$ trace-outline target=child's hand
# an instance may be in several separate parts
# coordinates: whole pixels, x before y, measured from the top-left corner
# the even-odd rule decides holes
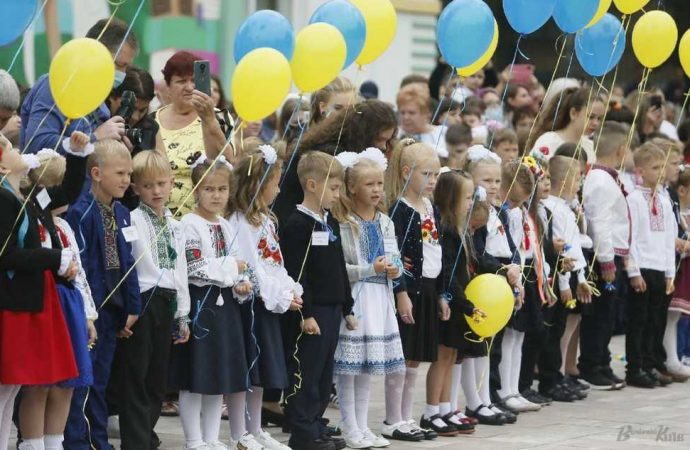
[[[78,273],[78,266],[76,262],[72,261],[68,267],[64,277],[69,281],[73,281],[76,277]]]
[[[669,295],[673,293],[675,289],[674,283],[674,279],[672,278],[666,278],[666,291],[665,289],[666,295]]]
[[[562,272],[568,272],[572,271],[575,267],[576,258],[564,257],[561,260],[561,266]]]
[[[302,332],[308,335],[320,335],[321,333],[318,324],[314,318],[310,317],[302,321]]]
[[[93,320],[88,320],[87,322],[88,344],[87,344],[89,348],[92,348],[95,344],[97,340],[97,331]]]
[[[578,300],[583,304],[587,304],[591,303],[592,299],[592,294],[590,286],[586,283],[578,283],[577,288],[576,295]]]
[[[237,260],[237,265],[238,271],[239,273],[243,273],[247,270],[248,266],[247,263],[241,260]]]
[[[477,317],[482,319],[486,319],[487,318],[487,314],[481,310],[477,308],[474,308],[473,313],[473,317]]]
[[[439,298],[438,300],[439,306],[439,317],[441,321],[447,321],[450,319],[451,311],[449,305],[443,298]]]
[[[70,136],[70,149],[75,152],[80,152],[84,150],[86,146],[90,141],[89,136],[82,132],[78,131],[74,131]]]
[[[509,265],[507,270],[506,275],[508,282],[511,286],[514,286],[519,283],[521,272],[521,271],[519,266],[515,264],[510,264],[512,265]]]
[[[252,285],[249,281],[244,281],[240,283],[236,285],[235,284],[234,290],[236,294],[243,296],[250,294],[250,293],[252,289]]]
[[[567,304],[572,301],[573,297],[573,295],[571,289],[567,289],[565,290],[561,290],[560,293],[560,297],[561,301],[565,304]]]
[[[613,269],[612,270],[608,270],[602,271],[601,276],[601,277],[603,281],[608,283],[612,283],[615,281],[616,275],[616,271],[617,270]],[[627,268],[627,264],[626,262],[626,266]]]
[[[351,331],[352,331],[356,330],[358,326],[358,322],[356,317],[354,314],[350,314],[345,317],[346,324],[346,328]]]
[[[290,305],[289,310],[293,311],[297,311],[301,309],[303,304],[303,302],[302,298],[296,295],[295,295]]]
[[[518,310],[523,306],[524,302],[524,289],[522,285],[518,284],[517,289],[518,287],[518,295],[516,296],[515,303],[515,309]]]
[[[380,256],[378,257],[377,257],[373,264],[373,267],[376,274],[378,274],[383,273],[386,269],[386,263],[385,258],[384,256]]]
[[[118,333],[118,337],[121,338],[128,338],[132,336],[133,335],[133,331],[131,329],[138,319],[138,315],[134,315],[130,314],[127,317],[126,323],[124,328]]]
[[[386,265],[386,273],[388,278],[391,279],[395,279],[399,277],[400,275],[400,271],[399,267],[394,264],[388,263]]]
[[[565,240],[561,238],[555,238],[553,241],[553,246],[556,253],[558,254],[562,253],[565,248],[565,244],[566,244]]]
[[[413,324],[415,323],[412,312],[413,306],[408,294],[404,292],[396,295],[397,301],[397,309],[401,319],[405,324]]]
[[[631,278],[630,279],[630,284],[633,289],[636,293],[643,293],[645,292],[647,288],[646,284],[644,280],[641,276],[636,276]]]
[[[177,335],[176,339],[173,340],[173,344],[176,345],[186,343],[189,339],[190,335],[190,331],[188,323],[184,321],[180,321],[178,326]]]

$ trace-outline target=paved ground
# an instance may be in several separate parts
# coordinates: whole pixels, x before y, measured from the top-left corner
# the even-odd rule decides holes
[[[587,400],[568,404],[556,403],[537,412],[520,414],[517,424],[501,426],[479,426],[475,435],[450,438],[440,438],[434,441],[411,444],[395,443],[389,448],[402,450],[417,449],[452,449],[465,447],[475,449],[551,449],[600,449],[623,448],[629,449],[666,447],[675,448],[690,448],[690,382],[649,391],[629,387],[617,392],[592,392]],[[184,442],[179,418],[163,418],[157,430],[163,442],[163,449],[182,450]],[[373,429],[382,420],[384,407],[382,380],[377,380],[372,387],[373,398],[371,403],[370,420]],[[419,378],[416,410],[421,411],[424,404],[423,378]],[[615,337],[612,346],[615,355],[623,353],[624,342],[623,337]],[[340,415],[336,409],[328,409],[327,416],[337,421]],[[277,434],[279,430],[274,428],[268,430],[282,441],[287,441],[287,435]],[[614,368],[617,374],[623,375],[623,363],[616,360]],[[222,433],[224,439],[228,437],[228,424],[224,422]],[[112,443],[118,448],[118,441]]]

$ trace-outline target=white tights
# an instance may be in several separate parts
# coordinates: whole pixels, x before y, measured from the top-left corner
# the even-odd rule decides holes
[[[186,448],[192,449],[207,444],[212,444],[219,441],[220,426],[221,422],[223,395],[205,395],[193,393],[186,391],[180,391],[179,396],[179,410],[186,443]]]
[[[368,412],[370,392],[370,375],[365,374],[359,375],[337,375],[337,387],[340,411],[344,427],[346,433],[363,432],[368,429]]]
[[[20,389],[20,385],[8,385],[0,384],[0,449],[7,449],[11,432],[12,418],[14,407],[14,401],[16,396]]]
[[[499,372],[501,380],[501,388],[497,392],[501,398],[519,394],[519,381],[522,353],[522,346],[524,338],[524,332],[520,332],[508,327],[504,331],[502,343],[501,356],[501,361],[499,364]]]
[[[681,315],[680,311],[669,310],[667,316],[667,321],[664,334],[663,343],[667,356],[666,362],[667,368],[677,368],[681,365],[678,358],[677,347],[677,325]]]

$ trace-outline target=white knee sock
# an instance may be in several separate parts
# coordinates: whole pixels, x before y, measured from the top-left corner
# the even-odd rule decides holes
[[[237,441],[247,432],[245,415],[247,400],[247,392],[246,391],[226,395],[225,397],[228,410],[229,422],[232,440]]]
[[[362,431],[369,429],[368,424],[368,413],[370,394],[370,375],[365,374],[355,376],[355,386],[354,394],[356,419],[359,430]]]
[[[403,421],[401,412],[402,404],[403,391],[405,379],[405,372],[399,372],[397,373],[389,374],[385,375],[385,391],[386,417],[385,422],[390,425]]]
[[[192,449],[203,445],[204,443],[202,435],[201,426],[202,395],[185,391],[180,391],[179,396],[179,412],[182,426],[185,437],[186,447]]]
[[[403,391],[402,404],[401,411],[403,420],[408,421],[412,419],[415,387],[417,376],[417,368],[407,367],[405,375],[405,381]]]
[[[664,348],[666,352],[667,356],[666,364],[667,368],[676,368],[680,366],[680,362],[678,358],[677,347],[677,326],[681,313],[678,311],[668,311],[667,319],[663,341]]]
[[[483,404],[488,406],[492,403],[490,397],[490,390],[489,369],[490,371],[489,356],[484,356],[486,357],[475,358],[475,378],[477,383],[479,396]]]
[[[511,328],[507,327],[504,331],[501,348],[501,360],[498,367],[501,385],[501,389],[497,391],[498,395],[502,398],[508,397],[511,393],[512,385],[511,377],[512,371],[512,363],[516,338],[516,332]]]
[[[561,374],[565,374],[565,369],[567,360],[567,356],[569,345],[572,339],[579,339],[579,335],[576,335],[575,332],[576,331],[581,319],[581,314],[568,314],[566,321],[565,329],[560,341],[560,347],[562,358]]]
[[[474,410],[480,406],[482,402],[478,392],[478,388],[475,376],[475,362],[476,358],[465,358],[461,366],[462,371],[461,382],[462,389],[467,402],[467,406],[470,410]]]
[[[337,380],[338,403],[345,433],[352,433],[358,431],[358,426],[355,407],[355,375],[345,375],[339,374],[337,376]]]
[[[450,408],[452,412],[460,410],[459,405],[459,396],[461,388],[462,370],[462,364],[454,364],[452,370],[451,388],[450,401]]]
[[[44,435],[44,446],[45,450],[62,450],[63,448],[62,443],[64,439],[64,435]]]
[[[45,450],[44,443],[44,437],[32,439],[24,439],[20,445],[19,443],[18,450]]]
[[[521,366],[522,353],[522,349],[525,333],[521,332],[515,331],[516,336],[513,349],[513,353],[511,361],[510,390],[510,395],[519,395],[519,382]]]
[[[219,442],[219,438],[222,414],[223,395],[203,395],[202,398],[201,414],[202,414],[201,420],[202,436],[205,443],[212,444]]]
[[[441,416],[445,416],[451,412],[451,407],[450,402],[440,402],[439,405],[439,413]]]
[[[11,431],[12,420],[15,398],[20,389],[20,385],[8,385],[0,384],[0,449],[7,449]]]
[[[253,386],[252,391],[247,393],[247,406],[248,414],[246,423],[248,423],[246,427],[250,433],[256,436],[261,432],[261,414],[264,388]]]

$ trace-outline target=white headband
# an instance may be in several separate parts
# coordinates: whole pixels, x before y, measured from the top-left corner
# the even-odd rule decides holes
[[[263,159],[268,165],[272,165],[276,163],[277,159],[277,153],[274,147],[270,145],[262,145],[257,148],[262,154]]]
[[[369,147],[360,153],[350,152],[342,152],[335,157],[341,165],[346,169],[352,168],[353,167],[364,159],[372,161],[379,166],[385,172],[388,163],[386,157],[380,149],[373,147]]]
[[[210,160],[212,164],[218,163],[226,165],[231,171],[235,169],[230,162],[228,162],[224,155],[221,154],[216,158],[214,160]],[[190,165],[190,170],[194,170],[198,165],[205,163],[209,160],[206,155],[202,153],[193,164]]]
[[[39,159],[37,155],[33,154],[22,154],[21,156],[23,161],[27,165],[29,170],[35,169],[40,167],[41,164]]]
[[[484,187],[482,186],[476,186],[474,195],[474,199],[477,201],[486,201],[487,197],[487,193]]]

